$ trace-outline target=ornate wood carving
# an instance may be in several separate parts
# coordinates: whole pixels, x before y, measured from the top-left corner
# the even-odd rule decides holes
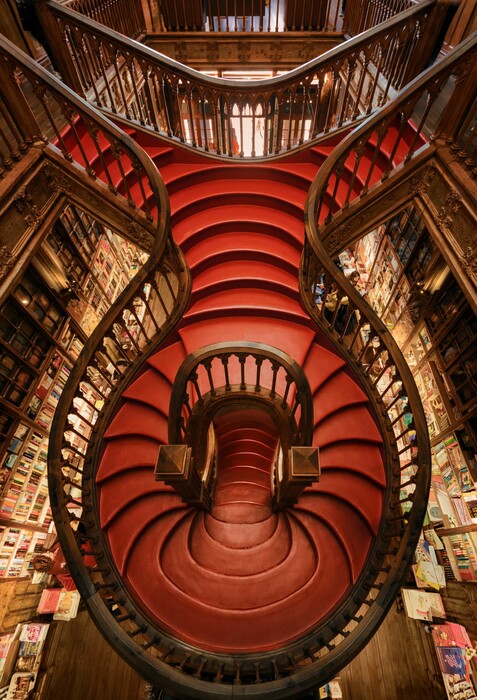
[[[159,52],[197,69],[213,69],[219,65],[224,68],[241,70],[240,56],[244,56],[244,62],[255,68],[271,68],[278,64],[284,68],[292,68],[323,54],[341,43],[343,38],[340,34],[331,32],[327,35],[304,32],[300,35],[280,34],[279,40],[272,34],[254,33],[252,40],[239,39],[232,33],[218,35],[214,33],[199,36],[194,32],[166,33],[147,37],[144,43]]]
[[[5,278],[12,268],[15,262],[15,258],[7,248],[5,245],[0,248],[0,280]]]
[[[55,192],[62,193],[69,193],[71,190],[71,179],[66,176],[60,169],[55,167],[51,164],[48,164],[43,167],[43,172],[49,182],[51,187]]]
[[[34,202],[31,194],[26,187],[24,187],[18,191],[14,198],[14,203],[18,212],[25,215],[24,220],[27,225],[34,230],[36,230],[40,224],[43,217],[38,207]]]

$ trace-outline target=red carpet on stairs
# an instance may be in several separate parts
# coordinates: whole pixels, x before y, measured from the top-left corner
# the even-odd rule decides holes
[[[297,158],[268,165],[223,165],[196,156],[191,164],[178,149],[155,147],[149,136],[136,135],[154,160],[170,190],[173,235],[184,251],[193,276],[191,304],[173,339],[151,357],[124,394],[122,403],[105,434],[102,457],[96,477],[101,521],[114,559],[136,603],[161,627],[187,642],[209,650],[229,653],[277,648],[299,637],[327,618],[356,582],[379,526],[385,482],[380,436],[366,397],[340,357],[320,335],[300,305],[297,278],[304,233],[303,205],[308,187],[327,150],[313,149]],[[278,438],[276,425],[266,413],[254,407],[216,415],[215,424],[218,448],[218,474],[213,511],[208,515],[186,505],[172,489],[154,480],[153,470],[160,444],[167,443],[167,418],[170,394],[177,370],[188,355],[211,343],[244,341],[264,343],[283,350],[302,366],[311,386],[314,404],[314,444],[319,447],[322,472],[320,482],[306,490],[295,507],[275,515],[270,508],[271,465]]]

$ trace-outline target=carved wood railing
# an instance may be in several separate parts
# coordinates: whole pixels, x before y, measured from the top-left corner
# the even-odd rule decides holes
[[[376,26],[399,13],[417,4],[419,0],[386,0],[382,2],[379,0],[346,0],[343,24],[343,29],[348,36],[354,36],[371,28]]]
[[[387,611],[405,574],[417,542],[425,513],[431,474],[429,440],[425,415],[412,374],[389,330],[367,303],[357,288],[338,269],[329,254],[330,247],[334,256],[338,253],[340,236],[352,236],[346,229],[346,216],[358,211],[359,205],[378,199],[383,182],[406,173],[420,152],[434,148],[418,138],[425,128],[430,138],[438,140],[458,132],[462,121],[449,106],[436,121],[433,109],[438,93],[446,88],[455,90],[456,99],[465,90],[467,103],[474,100],[476,84],[475,58],[477,34],[434,68],[430,69],[351,134],[337,147],[320,170],[311,187],[305,208],[306,238],[300,274],[300,288],[307,311],[328,338],[337,346],[363,383],[363,387],[374,400],[388,429],[391,451],[391,466],[394,477],[388,523],[399,526],[389,538],[382,565],[389,573],[380,580],[379,593],[360,623],[363,641]],[[382,176],[376,179],[373,175],[377,167],[378,145],[382,159],[385,139],[388,165],[381,168]],[[414,129],[410,138],[404,132],[414,115]],[[459,104],[466,114],[465,99]],[[452,92],[449,105],[454,104]],[[404,148],[399,148],[405,138]]]
[[[217,399],[224,395],[245,393],[244,394],[264,395],[271,400],[277,398],[282,409],[286,409],[290,424],[287,431],[289,440],[284,445],[311,445],[313,425],[313,408],[310,387],[301,367],[281,350],[257,343],[241,342],[243,343],[222,343],[206,347],[186,359],[177,374],[171,399],[169,414],[169,442],[174,443],[190,442],[190,419],[202,408],[208,399]]]
[[[284,153],[317,138],[352,126],[390,98],[392,94],[427,65],[433,46],[429,38],[436,36],[444,15],[443,8],[432,0],[427,0],[364,34],[353,39],[283,76],[256,82],[223,80],[206,76],[97,24],[50,0],[41,4],[41,16],[66,82],[104,111],[139,126],[148,128],[204,151],[228,157],[262,157]]]
[[[166,190],[161,178],[149,157],[119,128],[91,107],[53,76],[42,68],[2,36],[0,40],[0,113],[0,160],[4,173],[33,148],[47,144],[49,151],[54,152],[61,161],[75,164],[95,183],[100,183],[106,187],[108,195],[116,199],[117,206],[131,214],[131,224],[143,230],[145,242],[150,236],[156,238],[163,250],[166,243],[169,208]],[[104,154],[107,146],[107,160]],[[162,237],[156,237],[159,230]]]
[[[354,35],[373,27],[416,3],[411,0],[392,0],[365,2],[361,0],[348,0],[346,7],[346,20],[342,22],[342,3],[323,0],[312,2],[305,0],[278,0],[273,4],[265,0],[207,0],[203,3],[199,0],[192,0],[185,4],[179,0],[159,0],[160,23],[162,31],[173,32],[267,32],[276,33],[288,31],[296,32],[311,31],[340,32],[344,26],[350,35]]]
[[[399,175],[401,169],[434,143],[445,142],[452,145],[463,162],[471,167],[475,161],[476,131],[475,127],[477,72],[474,61],[477,54],[477,33],[474,33],[444,59],[415,80],[397,96],[393,102],[378,111],[337,146],[320,170],[310,189],[306,213],[310,226],[318,227],[318,235],[323,241],[336,232],[336,222],[343,217],[349,207],[355,207],[367,197],[373,196],[380,184]],[[383,152],[387,154],[386,163],[382,162]],[[443,100],[447,106],[442,109]]]
[[[206,500],[209,508],[213,500],[214,483],[211,470],[206,471],[209,442],[209,427],[215,414],[225,403],[249,406],[251,401],[257,403],[271,415],[277,426],[281,456],[280,469],[275,468],[271,496],[275,510],[291,506],[303,489],[318,478],[318,463],[313,473],[292,474],[292,447],[294,456],[303,446],[311,446],[313,427],[313,403],[309,383],[302,369],[292,358],[282,351],[267,345],[247,342],[234,343],[221,343],[205,347],[186,358],[178,371],[171,396],[169,412],[169,442],[174,450],[176,445],[187,444],[191,449],[190,483],[195,478],[196,489],[192,489],[186,484],[186,501],[191,502],[187,495],[192,490],[194,502],[203,504]],[[182,469],[175,488],[184,488]],[[306,467],[311,465],[309,458]]]
[[[61,4],[122,34],[133,39],[138,39],[145,31],[146,27],[142,3],[141,0],[60,0]],[[42,0],[37,0],[37,2],[42,2]]]

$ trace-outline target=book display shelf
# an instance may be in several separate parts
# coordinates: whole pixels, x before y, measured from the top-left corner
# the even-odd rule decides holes
[[[432,454],[432,483],[425,529],[434,531],[442,545],[436,548],[437,560],[444,569],[447,580],[477,581],[477,486],[475,416],[477,405],[477,318],[452,274],[437,251],[423,220],[413,207],[409,207],[359,241],[340,258],[345,274],[357,269],[361,276],[361,284],[365,286],[368,301],[386,324],[402,351],[413,373],[426,415]],[[395,411],[405,406],[406,397],[399,397]]]
[[[69,205],[64,210],[42,242],[30,264],[15,281],[10,293],[0,304],[0,445],[0,578],[22,577],[31,573],[30,559],[43,547],[51,520],[47,484],[47,463],[48,435],[55,410],[71,370],[87,338],[147,257],[129,242],[103,226],[77,207]],[[85,385],[84,419],[91,420],[91,388]],[[74,429],[81,433],[82,425],[73,425]]]

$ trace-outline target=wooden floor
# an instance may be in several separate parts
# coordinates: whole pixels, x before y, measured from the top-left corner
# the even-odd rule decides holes
[[[53,658],[47,660],[47,677],[40,700],[143,700],[145,683],[133,669],[128,665],[114,652],[95,627],[87,612],[81,612],[76,619],[65,623],[57,623],[61,626],[56,632],[54,643]]]
[[[393,608],[377,634],[366,648],[339,676],[344,700],[445,700],[446,696],[440,678],[430,636],[424,633],[422,626]],[[84,611],[73,621],[59,624],[47,664],[49,671],[40,700],[143,700],[145,683],[115,654],[102,637]]]

